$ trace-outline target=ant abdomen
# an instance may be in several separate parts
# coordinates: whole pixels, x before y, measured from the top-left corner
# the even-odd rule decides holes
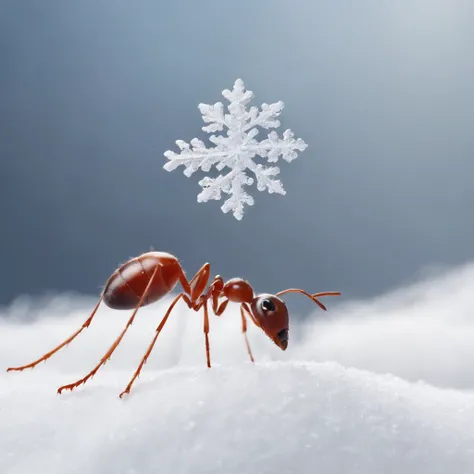
[[[159,267],[159,271],[157,271],[152,283],[142,304],[144,306],[154,303],[172,290],[176,285],[179,279],[179,272],[180,268],[178,260],[173,255],[162,252],[150,252],[131,259],[119,267],[110,277],[105,286],[103,293],[103,300],[106,305],[112,309],[125,310],[135,308],[146,289],[156,268]]]

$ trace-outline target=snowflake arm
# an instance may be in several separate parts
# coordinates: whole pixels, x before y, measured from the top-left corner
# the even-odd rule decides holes
[[[205,202],[212,199],[217,200],[221,200],[221,191],[231,195],[220,208],[225,214],[232,210],[234,217],[238,220],[242,220],[244,213],[244,204],[254,206],[254,198],[244,191],[244,186],[253,184],[253,179],[248,177],[245,173],[239,170],[235,170],[225,175],[220,175],[215,178],[205,177],[198,183],[204,188],[197,198],[198,202]]]
[[[200,168],[207,173],[214,164],[218,163],[228,154],[224,151],[220,153],[215,149],[207,149],[202,141],[201,141],[194,137],[190,144],[181,140],[177,140],[176,143],[182,152],[178,154],[172,151],[165,152],[165,156],[170,160],[164,165],[164,170],[171,171],[182,165],[185,167],[184,172],[185,176],[189,177]]]
[[[203,122],[211,124],[202,128],[202,130],[208,133],[212,133],[218,131],[222,131],[227,124],[224,114],[224,105],[219,102],[214,105],[203,104],[199,104],[198,107],[203,117]]]
[[[213,105],[199,104],[199,109],[206,124],[201,130],[210,133],[226,131],[225,135],[211,135],[209,139],[214,146],[207,149],[203,142],[195,137],[189,144],[181,140],[175,141],[181,152],[166,151],[165,156],[169,161],[163,166],[168,172],[184,165],[184,173],[188,178],[199,169],[207,173],[214,166],[219,171],[229,167],[231,172],[214,178],[206,177],[199,182],[203,189],[198,196],[198,202],[205,202],[209,200],[220,200],[223,193],[230,195],[221,208],[224,213],[232,211],[235,218],[239,220],[244,216],[244,204],[252,206],[254,202],[253,198],[244,190],[244,186],[251,186],[256,181],[246,174],[247,170],[255,175],[258,190],[262,191],[266,190],[270,193],[285,194],[281,181],[274,178],[281,171],[276,167],[266,167],[253,161],[260,156],[271,163],[277,162],[280,157],[289,162],[293,161],[301,151],[306,150],[307,144],[301,139],[295,139],[292,130],[286,130],[281,137],[274,131],[270,132],[265,140],[258,142],[256,138],[259,132],[258,128],[269,129],[280,127],[280,122],[277,118],[282,112],[284,105],[282,101],[271,104],[262,104],[261,109],[252,106],[248,111],[247,106],[254,97],[253,92],[246,90],[242,79],[237,79],[232,90],[224,90],[222,94],[230,103],[226,109],[220,101]]]
[[[290,162],[297,158],[297,151],[303,151],[307,148],[307,144],[301,139],[295,139],[292,131],[288,129],[283,134],[282,140],[275,131],[270,132],[267,139],[258,144],[255,149],[255,153],[262,157],[267,158],[268,162],[277,162],[280,155],[285,161]]]
[[[257,188],[259,191],[263,191],[267,190],[270,194],[275,193],[285,195],[286,193],[280,180],[274,179],[280,172],[280,170],[278,167],[274,167],[266,168],[260,164],[256,165],[255,164],[249,169],[254,173],[257,180]]]

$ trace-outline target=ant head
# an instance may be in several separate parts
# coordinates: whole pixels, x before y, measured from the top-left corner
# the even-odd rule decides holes
[[[250,309],[253,316],[265,333],[272,339],[274,343],[284,351],[288,345],[289,316],[287,308],[284,302],[279,298],[272,294],[260,294],[253,298],[250,304]]]

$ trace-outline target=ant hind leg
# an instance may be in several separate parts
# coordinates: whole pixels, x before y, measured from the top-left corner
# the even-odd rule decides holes
[[[41,362],[45,361],[61,349],[66,346],[74,340],[83,330],[89,326],[97,311],[103,299],[103,295],[102,294],[99,300],[94,309],[89,317],[77,331],[63,342],[52,350],[43,355],[42,357],[35,361],[25,365],[17,367],[12,367],[7,369],[7,371],[21,371],[28,368],[32,368]]]
[[[127,331],[132,324],[138,311],[142,305],[149,291],[153,281],[159,269],[161,272],[161,267],[157,265],[136,307],[122,332],[121,333],[100,361],[84,378],[80,379],[73,383],[62,386],[56,391],[59,395],[64,390],[72,390],[78,386],[85,383],[96,374],[99,369],[108,361],[119,344]]]

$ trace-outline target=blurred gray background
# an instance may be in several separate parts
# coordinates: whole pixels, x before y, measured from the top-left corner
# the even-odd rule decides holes
[[[20,295],[43,295],[55,291],[97,295],[116,265],[153,247],[177,254],[189,276],[208,260],[223,278],[239,276],[249,279],[257,291],[274,292],[294,285],[311,291],[342,290],[347,298],[371,296],[411,280],[429,267],[458,265],[474,258],[474,3],[469,1],[435,0],[335,2],[331,0],[282,1],[125,1],[117,0],[0,1],[0,248],[1,266],[0,303],[6,305]],[[175,149],[175,139],[207,139],[197,104],[224,100],[220,93],[240,76],[256,95],[255,103],[285,101],[280,132],[289,127],[310,145],[292,164],[281,163],[281,178],[288,195],[283,197],[250,190],[257,203],[240,222],[220,211],[220,202],[196,203],[201,173],[186,179],[180,169],[168,174],[163,168],[165,150]],[[290,295],[293,307],[310,309],[307,302]]]

